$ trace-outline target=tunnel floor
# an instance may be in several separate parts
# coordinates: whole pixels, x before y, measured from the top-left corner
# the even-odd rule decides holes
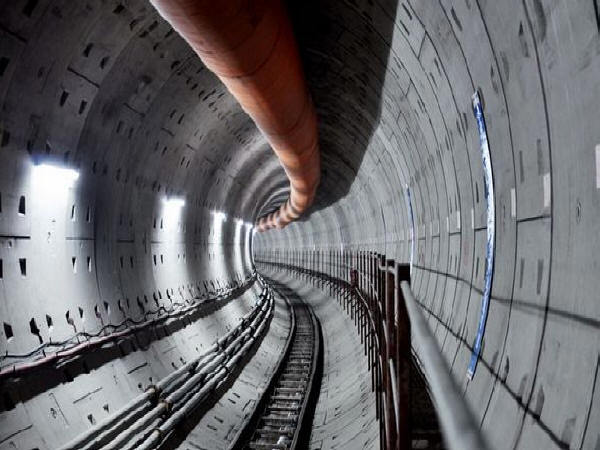
[[[303,280],[299,280],[280,272],[270,271],[263,274],[294,292],[310,306],[321,323],[324,349],[322,382],[312,425],[309,448],[314,449],[339,448],[350,449],[379,449],[379,427],[375,415],[375,396],[371,390],[367,361],[363,355],[360,341],[352,322],[333,299],[322,290]]]
[[[380,437],[379,422],[376,416],[376,399],[371,387],[371,375],[368,368],[368,361],[363,352],[363,347],[353,321],[334,298],[328,294],[327,288],[321,287],[310,278],[298,278],[289,273],[276,270],[266,270],[261,274],[279,290],[287,293],[288,298],[304,303],[311,308],[320,324],[323,347],[323,359],[320,380],[315,376],[315,383],[320,383],[316,404],[309,413],[313,415],[310,428],[301,431],[311,436],[302,436],[308,449],[376,449],[380,447]],[[445,449],[435,412],[424,377],[414,359],[411,369],[411,403],[410,408],[412,449]]]

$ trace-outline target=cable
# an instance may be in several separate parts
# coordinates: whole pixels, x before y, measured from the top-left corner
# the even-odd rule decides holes
[[[236,287],[207,292],[208,295],[217,295],[213,297],[209,297],[200,302],[195,302],[203,297],[198,296],[193,299],[184,299],[184,303],[180,302],[172,302],[172,306],[168,310],[163,304],[155,310],[146,311],[141,319],[126,318],[118,324],[107,324],[100,328],[97,332],[91,333],[83,331],[75,334],[64,341],[56,342],[46,342],[26,353],[20,354],[14,354],[6,353],[0,357],[0,364],[8,359],[24,360],[42,354],[42,358],[21,364],[11,363],[0,367],[0,378],[12,377],[62,358],[75,356],[87,349],[92,348],[113,340],[124,337],[132,333],[175,317],[186,314],[195,309],[208,303],[212,303],[230,296],[235,291],[243,288],[249,284],[256,278],[255,273]],[[45,349],[59,347],[59,349],[53,351],[51,355],[47,355]],[[109,329],[113,329],[111,334],[104,334]],[[148,321],[148,316],[158,316]],[[80,342],[80,338],[85,338],[86,342]],[[116,331],[124,327],[123,331]],[[73,342],[76,338],[77,342]]]

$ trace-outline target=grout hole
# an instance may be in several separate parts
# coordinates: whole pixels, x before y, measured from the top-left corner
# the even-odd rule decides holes
[[[25,196],[21,196],[19,200],[18,209],[18,213],[21,215],[25,215],[26,213],[26,200]]]
[[[29,321],[30,331],[32,334],[37,336],[40,342],[40,344],[44,343],[40,334],[40,331],[35,320],[35,318],[31,318],[30,323]]]
[[[79,109],[78,114],[83,114],[85,110],[87,105],[87,101],[83,100],[82,100],[80,104],[80,105]]]
[[[87,58],[87,56],[88,58],[93,47],[93,43],[89,43],[86,47],[83,52],[83,56]]]
[[[8,342],[10,342],[14,335],[11,325],[5,322],[3,324],[4,329],[4,333]]]
[[[104,69],[106,66],[110,58],[108,57],[110,56],[105,56],[100,60],[99,67],[102,69]]]
[[[59,105],[62,107],[66,103],[67,97],[68,99],[69,93],[68,92],[63,90],[60,97],[59,101]]]

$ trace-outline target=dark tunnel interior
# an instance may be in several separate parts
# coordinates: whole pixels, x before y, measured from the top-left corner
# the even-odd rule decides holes
[[[353,267],[362,278],[368,254],[410,269],[410,288],[467,411],[489,449],[600,449],[600,15],[597,0],[287,0],[286,5],[317,116],[322,178],[311,210],[285,228],[257,232],[256,219],[277,210],[290,193],[287,175],[264,135],[227,89],[148,0],[10,0],[0,5],[0,449],[119,448],[239,449],[278,378],[285,374],[284,363],[296,353],[296,336],[311,336],[315,394],[306,395],[308,412],[298,437],[310,449],[398,448],[383,437],[378,398],[372,390],[372,364],[341,286],[352,286]],[[424,347],[412,336],[412,356],[429,383]],[[444,433],[445,445],[427,447],[412,439],[413,448],[458,448]],[[145,420],[124,409],[143,396],[135,407]],[[431,410],[444,409],[433,391]],[[166,434],[164,425],[178,420]]]

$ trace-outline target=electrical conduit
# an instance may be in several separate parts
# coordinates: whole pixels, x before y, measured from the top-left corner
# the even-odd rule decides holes
[[[264,231],[273,227],[282,228],[305,213],[313,202],[320,178],[320,154],[318,142],[317,117],[305,80],[297,47],[290,22],[281,0],[229,0],[225,2],[216,2],[212,0],[150,0],[157,10],[190,45],[210,70],[216,74],[253,120],[271,145],[282,165],[290,182],[290,194],[288,200],[275,212],[257,221],[257,231]]]

